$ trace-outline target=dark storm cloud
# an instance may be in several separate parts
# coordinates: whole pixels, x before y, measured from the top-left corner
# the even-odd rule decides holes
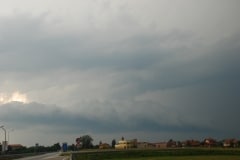
[[[207,128],[203,128],[199,126],[195,126],[187,125],[180,126],[173,124],[167,124],[159,123],[153,120],[149,117],[140,117],[144,115],[135,116],[137,115],[130,115],[132,118],[128,118],[128,123],[122,119],[126,117],[122,117],[114,112],[109,112],[105,119],[88,116],[88,115],[72,113],[64,109],[60,109],[59,107],[55,106],[48,106],[41,104],[36,103],[24,104],[16,102],[5,104],[6,105],[1,105],[1,114],[0,112],[1,119],[4,119],[4,123],[9,125],[17,129],[29,128],[33,128],[36,126],[44,126],[50,128],[54,132],[69,133],[69,131],[80,132],[84,131],[88,131],[98,133],[110,133],[140,131],[159,131],[182,132],[197,132],[195,131],[202,132],[210,131],[213,129]]]
[[[133,101],[128,105],[123,105],[120,103],[105,106],[97,103],[93,106],[100,106],[100,109],[106,110],[110,108],[122,108],[122,110],[130,110],[127,114],[122,116],[117,112],[106,112],[106,120],[89,116],[73,114],[55,107],[32,103],[16,107],[9,104],[3,105],[1,115],[3,119],[18,123],[32,125],[39,124],[58,125],[62,124],[76,128],[79,124],[83,129],[101,132],[105,131],[132,130],[149,130],[188,131],[192,130],[199,131],[208,131],[221,129],[222,123],[226,123],[231,128],[236,125],[239,102],[237,95],[240,88],[238,83],[240,78],[238,70],[240,57],[240,41],[237,35],[228,39],[222,40],[213,45],[200,49],[194,50],[194,45],[192,36],[179,31],[163,35],[145,34],[139,34],[121,41],[116,41],[109,46],[104,41],[96,47],[93,46],[97,43],[90,33],[83,36],[79,35],[51,35],[50,37],[44,29],[44,17],[33,18],[28,15],[1,20],[2,26],[0,32],[3,38],[1,40],[1,70],[10,70],[29,71],[48,70],[60,68],[89,69],[90,68],[120,70],[122,74],[119,79],[112,84],[120,86],[129,83],[131,87],[120,91],[114,92],[111,96],[114,100],[121,99],[134,99],[134,97],[150,92],[169,90],[176,90],[177,94],[170,95],[173,102],[165,106],[155,100],[147,100]],[[233,120],[223,120],[222,117],[232,115]],[[116,123],[112,123],[111,118],[115,119]],[[133,123],[128,124],[125,118]],[[81,106],[89,111],[86,106]],[[207,125],[208,121],[213,125]],[[193,58],[188,58],[188,56],[193,56]],[[7,113],[7,109],[12,111]],[[152,110],[149,110],[149,105]]]
[[[153,13],[148,13],[147,7],[140,8],[133,1],[133,8],[128,8],[128,1],[123,11],[117,7],[115,14],[110,14],[112,5],[100,16],[94,12],[90,15],[92,23],[83,18],[86,14],[81,18],[74,12],[74,16],[64,15],[73,21],[68,21],[66,17],[58,21],[53,18],[51,12],[37,16],[30,14],[16,14],[0,17],[0,86],[1,91],[5,94],[17,91],[24,92],[29,99],[29,104],[16,103],[0,104],[0,121],[6,126],[10,126],[21,132],[22,128],[31,129],[35,133],[41,133],[35,128],[43,126],[42,131],[51,130],[49,137],[56,133],[78,134],[87,132],[96,133],[114,133],[118,132],[125,133],[138,131],[146,133],[157,132],[175,133],[181,136],[190,137],[198,132],[205,136],[237,137],[240,131],[238,127],[240,108],[239,93],[240,87],[239,83],[240,79],[240,49],[239,28],[236,20],[222,19],[222,14],[229,18],[240,11],[235,8],[234,12],[222,13],[225,4],[213,15],[212,10],[202,14],[203,6],[209,3],[201,2],[200,11],[195,14],[181,8],[178,16],[175,12],[168,13],[175,18],[167,19],[164,14],[160,14],[159,8]],[[139,10],[139,14],[132,13],[134,7]],[[185,15],[191,15],[186,22]],[[80,27],[86,24],[86,30]],[[199,5],[194,4],[196,9],[199,9]],[[211,4],[206,6],[216,6],[213,2]],[[62,16],[56,15],[57,19]],[[210,18],[205,16],[210,14]],[[161,134],[157,138],[161,139]]]
[[[44,16],[34,18],[27,14],[14,17],[4,18],[1,22],[1,26],[0,31],[1,39],[0,43],[1,49],[1,70],[22,71],[40,70],[44,70],[59,67],[64,64],[64,60],[66,55],[70,50],[70,48],[75,48],[72,46],[74,43],[74,37],[69,38],[67,37],[49,36],[46,30],[44,30],[45,18]]]
[[[182,39],[189,41],[191,40],[191,36],[186,33],[173,31],[172,33],[162,35],[153,33],[149,35],[145,33],[137,34],[121,40],[114,40],[117,37],[108,37],[113,39],[113,42],[105,41],[104,35],[92,35],[91,30],[86,33],[66,34],[51,34],[47,31],[46,16],[33,17],[27,14],[19,15],[15,17],[9,17],[1,18],[0,22],[1,22],[0,32],[1,38],[0,43],[1,51],[1,64],[0,69],[6,71],[6,70],[17,71],[37,71],[61,68],[71,68],[80,69],[99,68],[126,69],[143,69],[161,61],[169,57],[167,50],[158,48],[159,46],[168,44],[169,42],[173,43],[178,42]],[[104,40],[99,42],[99,38]]]
[[[137,89],[142,89],[143,91],[176,88],[200,84],[207,85],[212,82],[225,81],[222,87],[232,85],[232,81],[240,78],[238,68],[240,67],[239,63],[240,57],[239,51],[240,53],[240,43],[239,36],[234,36],[229,39],[219,42],[205,49],[195,52],[193,49],[187,50],[188,54],[187,55],[180,53],[174,59],[173,63],[165,63],[164,65],[154,66],[145,70],[146,76],[150,78],[146,80],[139,77],[132,77],[133,81],[139,84]],[[196,58],[191,59],[186,58],[184,61],[176,59],[178,58],[180,59],[185,56],[191,56],[196,54]],[[158,60],[158,64],[162,64],[160,60]],[[138,79],[138,81],[134,80]]]

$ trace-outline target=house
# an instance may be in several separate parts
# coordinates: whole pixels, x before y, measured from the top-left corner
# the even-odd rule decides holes
[[[15,150],[23,148],[23,147],[25,147],[20,144],[9,144],[8,147],[12,149],[10,150]]]
[[[123,136],[122,139],[115,145],[115,149],[124,149],[137,148],[137,139],[129,140],[124,140]]]
[[[144,142],[138,142],[137,144],[137,148],[144,149],[151,149],[156,147],[156,145],[152,143]]]
[[[103,143],[99,144],[99,149],[108,149],[112,147],[108,144],[106,143]]]
[[[217,146],[217,141],[215,139],[211,138],[206,138],[206,140],[205,138],[203,142],[204,146],[209,147]]]
[[[157,142],[159,143],[155,143],[155,148],[167,148],[167,142]]]
[[[167,147],[170,148],[176,148],[177,146],[177,142],[171,139],[167,142]]]
[[[225,139],[223,142],[223,147],[238,147],[238,140],[234,139]]]
[[[187,147],[197,147],[201,146],[201,142],[197,140],[187,140],[181,143],[184,145],[182,146]]]

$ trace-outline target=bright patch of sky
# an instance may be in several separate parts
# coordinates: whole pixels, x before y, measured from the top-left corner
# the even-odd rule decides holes
[[[9,95],[9,94],[4,93],[0,93],[0,104],[4,104],[8,103],[15,102],[27,103],[28,101],[27,96],[24,94],[17,92],[13,92],[13,93]]]

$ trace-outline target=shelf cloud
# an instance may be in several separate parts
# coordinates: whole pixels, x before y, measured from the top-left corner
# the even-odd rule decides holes
[[[174,138],[181,140],[187,138],[201,138],[209,136],[219,138],[238,137],[239,130],[237,126],[239,109],[240,54],[240,23],[238,19],[240,2],[236,0],[226,2],[214,0],[210,2],[205,0],[198,2],[185,0],[180,2],[160,0],[136,1],[119,0],[113,1],[80,1],[74,0],[70,2],[56,0],[48,1],[34,1],[24,0],[20,2],[13,0],[2,4],[0,10],[0,124],[8,128],[14,128],[11,138],[12,142],[33,145],[37,142],[46,144],[66,141],[70,143],[74,143],[75,138],[83,134],[93,134],[96,141],[103,139],[111,141],[108,137],[117,139],[125,135],[134,138],[152,141],[159,141]]]

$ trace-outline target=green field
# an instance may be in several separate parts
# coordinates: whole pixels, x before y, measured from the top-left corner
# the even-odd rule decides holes
[[[240,160],[240,156],[173,156],[175,157],[171,156],[166,156],[168,157],[158,157],[142,158],[125,158],[128,160]],[[114,159],[110,159],[113,160],[122,160],[122,158],[118,159],[118,158]]]
[[[223,149],[219,148],[215,149],[211,148],[186,148],[182,149],[166,149],[144,150],[103,150],[89,151],[85,151],[77,152],[72,154],[72,159],[75,160],[121,160],[125,159],[130,160],[240,160],[240,150],[238,149]]]

